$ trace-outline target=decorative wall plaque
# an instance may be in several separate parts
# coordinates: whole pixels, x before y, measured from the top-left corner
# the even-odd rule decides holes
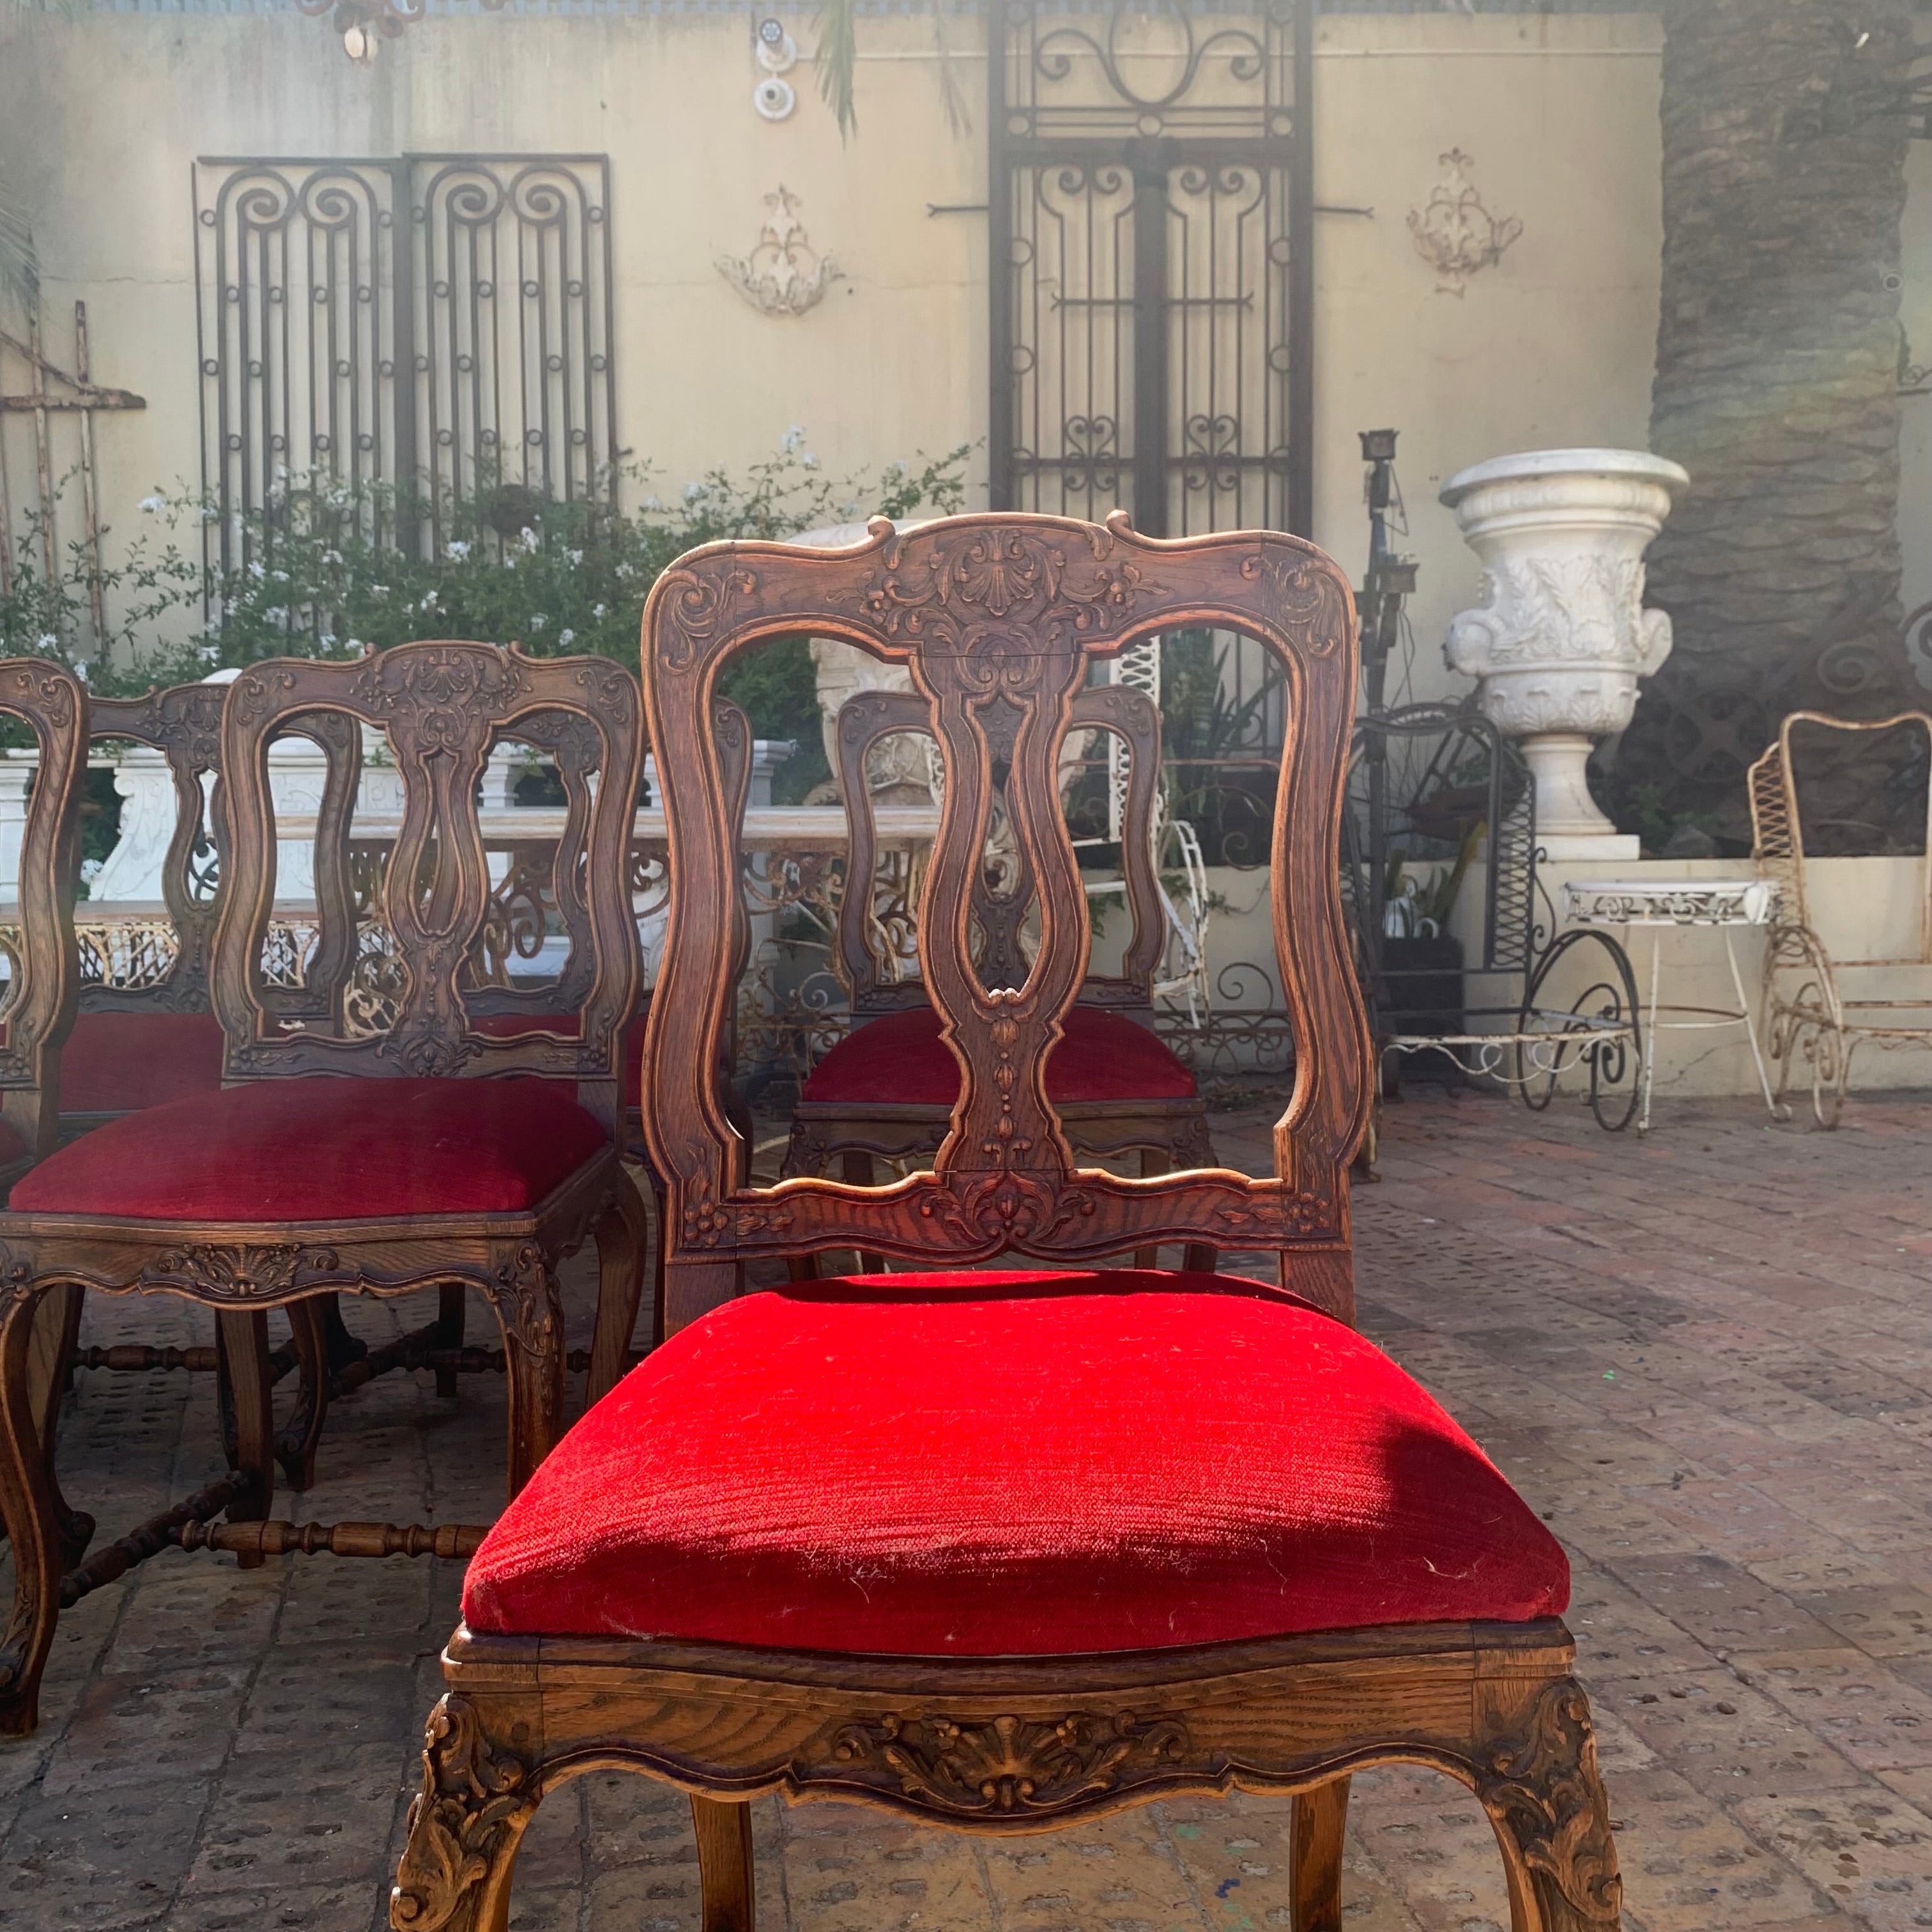
[[[1474,158],[1457,148],[1438,157],[1443,172],[1424,207],[1411,209],[1407,220],[1418,252],[1436,269],[1438,291],[1462,296],[1467,278],[1484,267],[1495,265],[1523,230],[1520,218],[1495,215],[1487,209],[1469,176]]]
[[[816,253],[797,214],[799,200],[781,184],[764,200],[769,212],[756,245],[746,257],[718,256],[716,266],[748,301],[764,314],[800,316],[820,302],[832,283],[844,277],[830,254]]]

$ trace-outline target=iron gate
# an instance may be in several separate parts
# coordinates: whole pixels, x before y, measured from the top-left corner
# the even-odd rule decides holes
[[[1162,536],[1261,525],[1306,535],[1312,520],[1312,124],[1310,113],[1312,0],[1268,0],[1251,13],[1202,14],[1186,8],[1074,14],[1018,2],[988,8],[993,505],[1098,518],[1119,505],[1144,533]]]
[[[202,159],[194,170],[204,488],[220,513],[208,524],[208,562],[228,568],[245,561],[243,515],[271,511],[279,486],[307,477],[347,488],[390,484],[420,511],[384,537],[437,544],[452,504],[508,486],[564,500],[612,495],[615,488],[609,163],[604,156],[412,155],[392,160]]]

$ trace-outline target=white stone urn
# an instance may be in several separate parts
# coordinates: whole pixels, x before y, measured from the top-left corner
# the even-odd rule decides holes
[[[1644,551],[1668,517],[1673,493],[1690,481],[1679,465],[1642,451],[1572,448],[1502,456],[1468,467],[1449,478],[1439,493],[1484,566],[1481,603],[1451,620],[1443,648],[1449,667],[1478,680],[1483,711],[1521,746],[1534,778],[1538,838],[1552,857],[1635,857],[1636,840],[1620,837],[1590,797],[1585,771],[1594,738],[1622,730],[1631,718],[1640,678],[1658,670],[1672,648],[1669,615],[1643,608]]]

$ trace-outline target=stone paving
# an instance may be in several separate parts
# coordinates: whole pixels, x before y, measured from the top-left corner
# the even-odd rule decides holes
[[[1598,1720],[1628,1888],[1627,1923],[1642,1932],[1894,1932],[1932,1924],[1932,1118],[1924,1102],[1859,1098],[1838,1134],[1769,1126],[1744,1102],[1668,1104],[1648,1140],[1600,1134],[1574,1105],[1537,1119],[1512,1102],[1418,1094],[1389,1110],[1378,1184],[1358,1192],[1363,1324],[1458,1414],[1565,1540],[1576,1566],[1572,1620]],[[63,1619],[35,1739],[0,1748],[0,1928],[361,1928],[378,1926],[458,1583],[453,1565],[293,1558],[244,1574],[221,1560],[166,1554]],[[1166,1803],[1056,1836],[996,1844],[910,1827],[843,1807],[758,1808],[760,1924],[779,1932],[1248,1932],[1288,1920],[1285,1801]],[[547,1804],[526,1842],[512,1924],[532,1932],[695,1932],[696,1870],[682,1802],[638,1778],[590,1778]],[[302,1517],[484,1520],[501,1480],[501,1384],[475,1377],[447,1404],[422,1378],[388,1378],[338,1407]],[[1438,1777],[1394,1772],[1357,1779],[1344,1895],[1351,1932],[1492,1932],[1508,1918],[1494,1846],[1472,1798]],[[64,1427],[68,1490],[113,1533],[219,1471],[210,1377],[87,1373]],[[88,1339],[206,1341],[204,1316],[154,1301],[91,1308]],[[1215,1121],[1226,1155],[1261,1160],[1266,1116],[1256,1108]],[[569,1288],[579,1341],[591,1291],[580,1274]],[[373,1336],[394,1318],[370,1306],[352,1316]]]

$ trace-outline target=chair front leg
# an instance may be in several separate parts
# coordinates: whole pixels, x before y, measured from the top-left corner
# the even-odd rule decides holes
[[[513,1734],[538,1735],[541,1711],[535,1699],[476,1700],[452,1692],[440,1700],[428,1720],[422,1756],[422,1787],[410,1809],[406,1843],[390,1898],[390,1923],[401,1932],[506,1932],[515,1855],[542,1792],[532,1767],[510,1742]]]
[[[642,1201],[628,1174],[618,1171],[611,1199],[594,1230],[599,1264],[599,1291],[586,1399],[592,1405],[611,1390],[627,1372],[628,1355],[642,1294],[649,1243],[649,1222]]]
[[[57,1442],[60,1412],[71,1373],[82,1310],[84,1292],[78,1284],[68,1282],[51,1289],[38,1304],[29,1347],[30,1397],[40,1425],[44,1462],[59,1535],[63,1569],[72,1568],[83,1558],[96,1527],[94,1517],[69,1505],[60,1487],[58,1468]]]
[[[47,1469],[43,1420],[33,1401],[32,1360],[36,1318],[44,1302],[59,1292],[50,1284],[28,1280],[14,1282],[0,1323],[0,1514],[8,1534],[16,1574],[13,1610],[4,1640],[0,1640],[0,1736],[25,1736],[37,1726],[38,1690],[56,1624],[62,1557],[58,1521]]]
[[[564,1387],[564,1328],[560,1292],[551,1258],[534,1241],[520,1244],[500,1258],[485,1288],[503,1335],[507,1366],[508,1438],[508,1496],[514,1498],[561,1434]]]
[[[1586,1694],[1573,1677],[1546,1679],[1526,1706],[1493,1708],[1487,1736],[1479,1740],[1475,1787],[1502,1850],[1508,1881],[1513,1932],[1614,1932],[1619,1924],[1622,1886]]]

